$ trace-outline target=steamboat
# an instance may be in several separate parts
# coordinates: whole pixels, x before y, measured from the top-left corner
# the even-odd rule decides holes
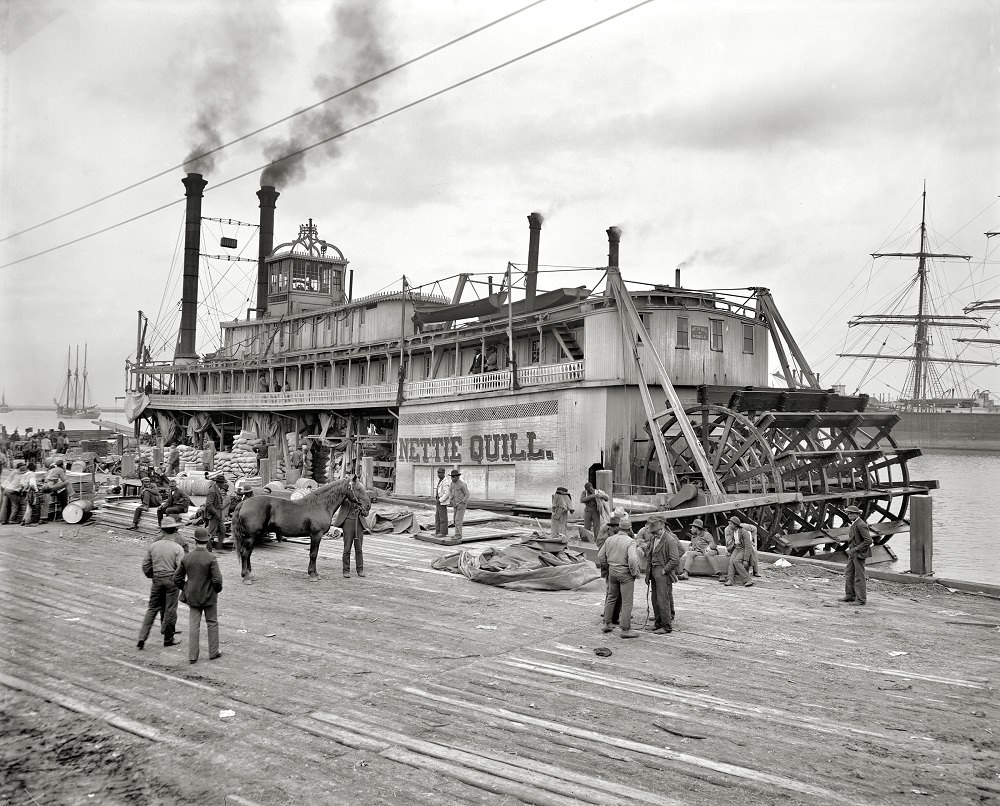
[[[877,530],[875,559],[893,559],[886,542],[893,533],[907,529],[908,499],[933,487],[933,482],[911,482],[906,464],[920,450],[898,448],[891,435],[898,413],[868,410],[867,395],[846,396],[821,388],[767,288],[754,287],[735,293],[683,288],[679,271],[661,283],[628,282],[619,265],[621,231],[608,228],[608,254],[585,286],[539,289],[542,215],[528,215],[527,264],[507,264],[500,279],[461,273],[451,293],[401,282],[398,290],[356,297],[346,253],[322,238],[313,220],[299,226],[297,237],[274,247],[275,187],[261,186],[256,303],[244,319],[221,323],[221,348],[208,356],[195,352],[203,176],[191,173],[183,180],[187,197],[181,318],[174,355],[161,360],[147,354],[144,315],[139,315],[136,362],[129,365],[129,412],[166,444],[212,442],[224,449],[249,432],[264,443],[268,461],[284,462],[305,444],[305,471],[320,483],[355,472],[364,456],[374,461],[374,485],[399,497],[432,497],[438,466],[460,471],[478,505],[546,509],[557,486],[578,490],[602,470],[612,471],[614,497],[636,512],[664,511],[677,528],[698,516],[720,530],[734,511],[758,525],[761,544],[794,553],[839,549],[847,539],[846,507],[857,504]],[[769,388],[768,354],[774,350],[787,387]]]

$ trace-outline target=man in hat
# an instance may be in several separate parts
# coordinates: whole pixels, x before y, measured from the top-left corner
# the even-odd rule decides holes
[[[223,537],[223,511],[225,504],[225,491],[228,487],[225,477],[221,472],[211,478],[211,483],[207,494],[205,506],[205,527],[212,538],[217,539],[221,544]],[[212,539],[208,541],[208,551],[212,550],[214,543]]]
[[[613,514],[607,523],[601,526],[595,539],[599,550],[602,547],[609,537],[620,532],[620,516],[617,514]],[[620,591],[614,602],[611,620],[611,625],[618,625],[620,621],[620,616],[622,605],[622,599]],[[606,583],[606,594],[610,590],[609,571],[607,565],[603,566],[598,563],[599,570]],[[604,610],[602,606],[601,616],[603,621]]]
[[[16,460],[11,475],[3,482],[2,489],[3,499],[0,505],[0,524],[18,523],[22,512],[22,487],[26,472],[26,463],[21,460]]]
[[[42,487],[42,502],[40,518],[40,523],[59,520],[63,509],[68,502],[67,488],[68,484],[63,459],[56,459],[51,467],[47,472]],[[53,502],[56,510],[52,511]]]
[[[635,580],[640,572],[635,539],[615,529],[609,533],[598,553],[598,566],[607,569],[608,586],[603,617],[604,624],[602,631],[606,633],[615,630],[612,621],[616,600],[620,595],[622,603],[620,618],[621,638],[635,638],[639,634],[631,630],[631,620]],[[612,518],[612,527],[617,527],[616,519]]]
[[[559,485],[551,500],[552,512],[550,537],[554,539],[561,539],[565,538],[568,515],[574,511],[572,498],[567,488]]]
[[[470,492],[468,487],[461,479],[461,474],[459,470],[453,469],[450,474],[451,480],[449,495],[449,503],[454,509],[455,537],[460,540],[462,537],[462,527],[467,504],[470,498]]]
[[[168,455],[167,466],[167,473],[171,475],[175,475],[179,472],[180,466],[180,454],[178,446],[174,444],[171,448]]]
[[[179,489],[176,479],[168,479],[168,490],[163,501],[157,509],[157,517],[158,525],[162,525],[163,520],[165,515],[179,515],[186,514],[192,503],[191,499]]]
[[[672,587],[680,562],[680,545],[675,535],[666,526],[662,516],[654,514],[649,517],[646,524],[636,537],[636,543],[645,546],[645,554],[647,558],[645,577],[647,584],[651,586],[653,612],[654,618],[653,633],[660,635],[672,632],[672,624],[674,617],[674,606]]]
[[[361,505],[355,500],[345,499],[346,516],[341,526],[343,534],[343,552],[342,561],[344,578],[350,578],[350,566],[352,547],[354,551],[356,574],[363,579],[366,575],[364,568],[363,545],[364,525],[362,519]]]
[[[129,530],[138,530],[139,524],[142,514],[149,509],[160,506],[160,497],[151,480],[147,477],[142,479],[142,487],[140,495],[140,503],[133,512],[133,522]]]
[[[201,618],[204,614],[207,627],[209,654],[209,660],[220,658],[217,598],[223,587],[223,581],[216,556],[207,550],[211,537],[207,529],[198,526],[194,531],[195,549],[183,557],[173,577],[174,585],[184,592],[184,599],[189,609],[189,664],[197,662],[199,654]]]
[[[718,546],[711,532],[704,529],[703,519],[697,518],[689,526],[690,540],[690,547],[682,556],[682,569],[678,579],[685,580],[689,578],[689,573],[694,562],[698,556],[703,556],[711,562],[711,557],[718,554]]]
[[[169,517],[170,525],[165,525],[157,538],[147,549],[142,565],[142,571],[152,582],[147,608],[136,645],[138,649],[142,650],[158,612],[161,617],[161,631],[165,646],[172,646],[181,643],[174,639],[176,627],[177,605],[179,592],[174,581],[174,577],[185,555],[185,550],[174,539],[174,532],[179,524]]]
[[[435,486],[435,536],[447,537],[448,533],[448,517],[447,506],[450,496],[450,490],[451,482],[446,476],[446,469],[443,467],[437,467],[437,480]]]
[[[605,506],[609,496],[602,490],[597,490],[588,480],[584,486],[580,501],[584,506],[584,528],[596,537],[601,528],[602,523],[601,508],[603,502]]]
[[[865,559],[871,556],[873,541],[870,527],[862,517],[862,510],[853,505],[846,508],[845,511],[851,520],[848,537],[847,556],[847,565],[845,571],[845,595],[841,601],[865,606],[867,597],[867,582],[865,564]]]
[[[752,560],[751,531],[742,524],[741,519],[737,516],[731,516],[725,531],[726,546],[729,556],[729,561],[727,575],[724,581],[726,586],[733,586],[734,575],[738,576],[745,587],[750,587],[754,585],[745,565]]]

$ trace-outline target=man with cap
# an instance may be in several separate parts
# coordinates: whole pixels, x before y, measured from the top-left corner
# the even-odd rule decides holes
[[[616,529],[610,531],[598,553],[598,566],[608,570],[608,586],[603,617],[604,625],[602,629],[605,633],[615,630],[612,621],[616,600],[620,596],[622,602],[620,620],[622,638],[633,638],[639,635],[631,629],[631,621],[635,580],[639,574],[639,560],[634,539]],[[612,518],[612,525],[617,528],[616,519]]]
[[[16,460],[11,474],[2,484],[3,501],[0,505],[0,523],[6,524],[19,522],[22,512],[22,485],[27,471],[25,462],[21,460]]]
[[[183,557],[174,574],[173,580],[176,587],[184,592],[184,599],[189,609],[189,664],[197,662],[199,654],[201,618],[203,614],[207,625],[209,655],[210,661],[220,657],[217,600],[218,594],[223,588],[223,581],[216,555],[208,551],[208,544],[211,538],[208,530],[203,527],[196,527],[194,534],[196,545],[195,549]]]
[[[168,479],[168,490],[163,501],[157,509],[157,517],[158,525],[162,525],[163,520],[165,515],[179,515],[186,514],[192,503],[191,499],[179,489],[176,479]]]
[[[718,546],[711,532],[704,529],[704,524],[701,518],[696,518],[689,527],[690,539],[690,548],[682,555],[682,569],[678,578],[682,580],[688,579],[691,568],[697,556],[705,556],[711,564],[711,557],[718,554]]]
[[[754,585],[750,575],[747,570],[746,565],[752,559],[751,531],[742,524],[739,516],[731,516],[725,531],[726,546],[729,556],[729,561],[727,575],[724,581],[726,586],[733,586],[734,574],[738,576],[745,587],[750,587]]]
[[[680,545],[675,535],[667,529],[663,517],[656,514],[649,516],[646,524],[636,537],[636,543],[640,546],[647,559],[645,577],[647,584],[651,586],[653,612],[654,616],[653,633],[660,635],[672,632],[672,624],[674,617],[674,604],[672,592],[673,583],[680,564]]]
[[[620,517],[617,513],[612,515],[608,522],[601,526],[595,539],[599,551],[610,536],[620,532]],[[619,624],[622,605],[622,599],[620,590],[614,602],[611,619],[611,624],[615,625]],[[609,568],[598,563],[599,570],[606,583],[606,595],[610,589]],[[604,620],[604,610],[602,606],[601,616]]]
[[[42,487],[42,501],[40,519],[40,523],[59,520],[63,509],[68,501],[67,490],[68,484],[63,459],[56,459],[46,474]],[[56,508],[53,513],[52,509],[53,502]]]
[[[450,496],[451,481],[446,477],[446,470],[443,466],[437,468],[437,480],[435,486],[435,536],[447,537],[448,533],[448,517],[447,506]]]
[[[565,538],[568,515],[574,511],[572,498],[567,488],[559,485],[551,500],[552,512],[550,537],[554,539],[560,539]]]
[[[460,478],[461,474],[459,470],[453,469],[450,474],[451,482],[449,493],[449,505],[454,508],[455,536],[457,540],[462,538],[462,528],[465,513],[470,496],[470,492],[468,487]]]
[[[156,489],[153,485],[150,479],[147,477],[142,479],[142,487],[140,495],[140,504],[134,509],[132,526],[127,528],[134,531],[138,529],[140,520],[143,513],[149,509],[160,506],[160,497]]]
[[[223,510],[225,505],[224,492],[228,487],[225,477],[221,472],[212,477],[205,504],[205,527],[208,531],[211,538],[215,538],[221,544],[223,537]],[[210,538],[207,549],[211,551],[214,544]]]
[[[596,489],[588,480],[584,486],[580,501],[584,506],[584,528],[596,537],[602,525],[601,504],[608,500],[608,495],[602,490]]]
[[[362,578],[367,577],[364,569],[363,546],[364,525],[362,519],[361,505],[355,500],[345,499],[343,505],[346,509],[346,515],[342,525],[343,552],[342,561],[344,578],[350,578],[350,566],[352,547],[354,551],[356,575]]]
[[[168,518],[169,524],[164,524],[161,532],[155,541],[148,546],[142,565],[142,571],[152,582],[147,608],[136,645],[138,649],[142,650],[158,612],[161,617],[161,631],[165,646],[172,646],[181,643],[174,639],[176,626],[177,606],[179,592],[174,581],[174,577],[185,555],[185,550],[174,538],[174,533],[179,525],[173,518]]]
[[[867,597],[867,582],[865,564],[865,559],[871,556],[873,541],[870,527],[862,517],[862,510],[853,505],[846,508],[845,512],[851,519],[848,537],[847,556],[847,565],[845,571],[845,595],[841,601],[865,606]]]

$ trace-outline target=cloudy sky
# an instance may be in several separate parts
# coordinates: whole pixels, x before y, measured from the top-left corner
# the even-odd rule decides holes
[[[467,271],[502,274],[507,263],[527,258],[527,213],[544,212],[543,264],[604,266],[608,225],[623,227],[621,261],[626,278],[669,283],[682,263],[684,285],[706,288],[767,286],[825,381],[886,393],[901,385],[903,369],[870,373],[832,357],[838,351],[890,352],[892,341],[845,326],[851,315],[889,310],[916,266],[904,261],[871,262],[870,251],[913,251],[925,180],[933,248],[970,254],[972,261],[934,265],[935,292],[948,306],[1000,295],[984,232],[1000,229],[1000,4],[983,0],[841,0],[837,2],[656,0],[629,11],[635,0],[548,0],[329,104],[225,149],[202,167],[208,182],[203,215],[256,223],[260,168],[295,144],[304,146],[413,103],[622,11],[615,19],[311,151],[278,182],[276,241],[290,240],[309,217],[352,263],[356,295]],[[67,345],[89,343],[91,384],[104,406],[123,393],[123,363],[134,349],[138,309],[154,323],[153,352],[171,356],[177,328],[185,159],[206,144],[228,142],[528,5],[531,0],[384,0],[261,0],[0,0],[3,57],[0,210],[1,385],[14,403],[47,402],[58,392]],[[202,294],[216,318],[244,316],[255,266],[213,261],[202,267]],[[249,257],[257,254],[253,228],[208,223],[204,251],[219,255],[218,235],[235,236]],[[1000,392],[1000,368],[972,373],[971,385]],[[200,325],[199,348],[212,350],[218,329],[208,317]],[[548,275],[540,285],[576,284],[573,275]],[[55,221],[42,223],[110,194],[112,198]],[[965,356],[991,359],[982,348]]]

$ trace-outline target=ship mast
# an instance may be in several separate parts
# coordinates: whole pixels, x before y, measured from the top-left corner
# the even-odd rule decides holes
[[[72,359],[72,348],[68,346],[67,351],[67,370],[66,393],[66,408],[69,409],[70,405],[70,396],[72,384],[71,357]]]
[[[920,227],[920,246],[918,252],[872,253],[872,259],[888,257],[916,258],[918,262],[917,276],[919,291],[917,314],[877,314],[856,316],[849,322],[849,326],[870,325],[906,326],[915,328],[912,355],[891,355],[863,353],[838,353],[839,357],[864,358],[879,360],[909,360],[912,364],[913,381],[911,403],[916,405],[932,396],[927,388],[932,381],[932,365],[937,364],[956,364],[997,366],[995,362],[933,357],[929,353],[930,342],[929,327],[967,328],[988,329],[982,317],[942,315],[929,311],[929,295],[927,287],[929,268],[927,260],[931,258],[971,260],[970,255],[928,252],[926,217],[926,182],[922,194],[922,209]]]
[[[79,408],[79,349],[77,344],[76,351],[76,366],[74,374],[73,395],[74,411]]]

